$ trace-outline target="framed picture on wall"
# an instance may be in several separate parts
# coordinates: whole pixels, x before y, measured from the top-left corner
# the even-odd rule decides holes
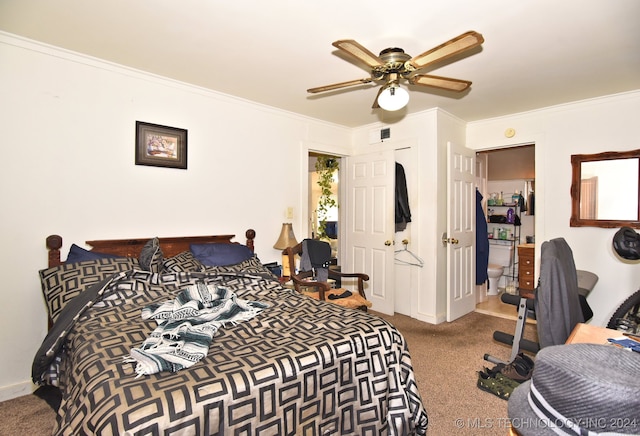
[[[183,129],[137,121],[136,123],[135,165],[139,165],[187,169],[187,130]]]

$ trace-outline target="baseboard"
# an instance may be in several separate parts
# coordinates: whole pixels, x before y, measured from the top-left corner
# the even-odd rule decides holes
[[[436,325],[446,321],[446,315],[444,314],[436,315],[420,313],[416,313],[415,317],[414,318],[420,321]]]
[[[13,399],[21,396],[28,395],[32,394],[34,390],[34,384],[30,381],[25,381],[25,382],[8,386],[0,387],[0,401],[5,401]]]

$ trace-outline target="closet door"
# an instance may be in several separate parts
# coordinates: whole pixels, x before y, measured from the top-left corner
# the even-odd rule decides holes
[[[395,171],[394,150],[348,157],[346,157],[346,188],[347,194],[345,235],[348,252],[341,260],[344,272],[365,272],[370,278],[366,285],[365,291],[367,298],[373,303],[372,310],[391,315],[394,313],[394,295],[393,291],[394,279],[394,249],[393,245],[394,231]]]

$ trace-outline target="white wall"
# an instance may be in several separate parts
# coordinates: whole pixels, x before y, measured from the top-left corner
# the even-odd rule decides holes
[[[293,222],[295,229],[302,229],[307,192],[300,187],[301,174],[306,174],[307,148],[346,153],[350,145],[350,130],[146,74],[0,33],[0,124],[3,167],[0,176],[2,213],[0,218],[3,248],[0,253],[0,266],[2,274],[0,320],[0,400],[31,392],[30,373],[32,359],[46,332],[46,314],[37,272],[48,263],[44,240],[52,232],[64,236],[64,248],[92,239],[236,233],[236,240],[243,242],[246,228],[256,229],[256,252],[264,262],[281,259],[279,252],[271,247],[279,235],[282,222]],[[188,170],[134,165],[135,120],[188,129]],[[286,207],[294,208],[294,220],[286,219]]]
[[[640,264],[620,261],[611,248],[612,237],[617,229],[582,227],[573,228],[569,226],[571,207],[570,197],[571,175],[570,155],[575,154],[589,154],[607,151],[622,151],[640,148],[640,126],[637,121],[640,117],[640,91],[579,102],[500,118],[467,123],[467,147],[479,150],[514,144],[535,143],[536,163],[536,199],[535,222],[536,252],[539,260],[540,243],[556,237],[564,237],[572,248],[577,268],[591,271],[599,275],[599,281],[587,299],[595,312],[592,324],[605,326],[616,307],[629,295],[640,286]],[[515,128],[516,136],[509,139],[504,136],[506,128]]]

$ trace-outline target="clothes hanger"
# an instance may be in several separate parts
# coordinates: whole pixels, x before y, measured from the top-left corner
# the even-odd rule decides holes
[[[422,267],[424,266],[424,261],[418,256],[412,252],[407,248],[409,242],[406,238],[402,242],[405,248],[395,251],[395,264],[401,264]],[[409,261],[398,258],[399,254],[404,252],[408,253],[411,257],[413,259]]]

